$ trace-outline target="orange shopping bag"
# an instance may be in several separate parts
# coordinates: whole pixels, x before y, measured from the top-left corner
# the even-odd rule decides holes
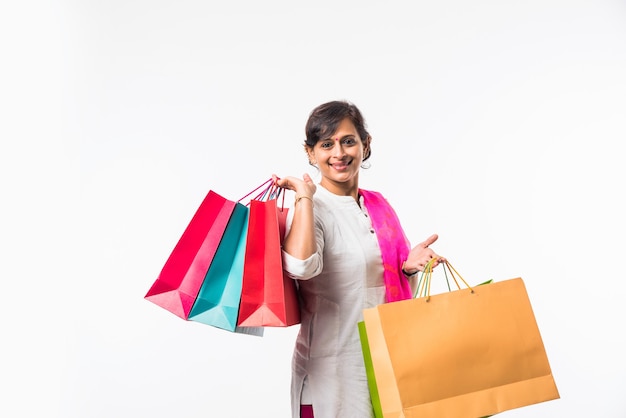
[[[560,398],[523,280],[519,278],[433,295],[429,295],[430,271],[420,285],[423,297],[380,305],[363,311],[365,332],[361,332],[361,338],[367,338],[370,358],[370,376],[376,380],[372,384],[374,405],[378,407],[377,417],[465,417],[472,418],[481,417],[524,406]],[[448,262],[443,264],[449,272],[463,280]]]

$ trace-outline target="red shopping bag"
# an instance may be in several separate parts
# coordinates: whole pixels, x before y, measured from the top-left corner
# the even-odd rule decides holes
[[[276,193],[269,191],[269,198],[254,199],[250,201],[250,208],[241,298],[239,310],[238,325],[242,327],[254,326],[279,327],[291,326],[300,322],[300,313],[294,280],[286,276],[283,271],[281,242],[283,238],[286,218],[288,209],[283,206],[279,208],[276,203],[280,190]]]
[[[209,191],[186,228],[162,269],[158,277],[145,296],[146,299],[184,319],[188,319],[189,314],[227,226],[237,202],[229,200],[214,192]]]

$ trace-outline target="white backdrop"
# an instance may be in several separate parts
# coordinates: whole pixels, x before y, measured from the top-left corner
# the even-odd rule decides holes
[[[1,279],[3,288],[0,415],[14,417],[288,417],[291,350],[297,327],[268,330],[263,338],[236,335],[180,319],[143,298],[192,215],[209,188],[236,200],[274,173],[283,176],[311,172],[302,149],[306,117],[317,104],[334,99],[349,99],[362,109],[373,137],[372,167],[361,175],[361,187],[381,190],[396,207],[413,244],[436,232],[441,238],[434,246],[471,282],[524,277],[562,399],[503,413],[509,417],[626,417],[626,352],[623,260],[625,224],[623,143],[626,136],[626,2],[605,0],[457,1],[320,1],[303,4],[289,1],[67,1],[4,2],[0,8],[0,89]]]

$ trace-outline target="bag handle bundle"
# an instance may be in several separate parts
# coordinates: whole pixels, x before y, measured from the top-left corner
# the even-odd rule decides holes
[[[418,298],[425,297],[427,303],[430,299],[430,287],[434,268],[433,265],[437,259],[432,258],[426,264],[419,278],[413,297]],[[453,266],[447,260],[442,263],[442,266],[448,290],[452,291],[450,284],[449,276],[451,276],[456,285],[457,289],[462,289],[459,283],[459,279],[473,294],[475,289],[467,283],[467,282]],[[492,279],[479,284],[480,285],[491,283]]]
[[[285,189],[279,186],[270,178],[238,200],[240,202],[247,198],[254,193],[261,190],[257,195],[249,199],[245,206],[249,206],[252,200],[261,201],[266,201],[276,199],[278,199],[282,193],[282,200],[280,210],[283,211],[284,207]]]

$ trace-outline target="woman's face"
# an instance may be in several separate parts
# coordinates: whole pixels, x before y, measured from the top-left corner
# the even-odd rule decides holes
[[[321,184],[330,191],[339,194],[342,192],[350,191],[354,188],[358,187],[358,175],[366,148],[369,147],[369,141],[365,146],[356,129],[351,120],[346,118],[339,125],[336,131],[328,138],[322,139],[317,142],[314,147],[308,149],[309,157],[312,163],[317,164],[322,176]]]

